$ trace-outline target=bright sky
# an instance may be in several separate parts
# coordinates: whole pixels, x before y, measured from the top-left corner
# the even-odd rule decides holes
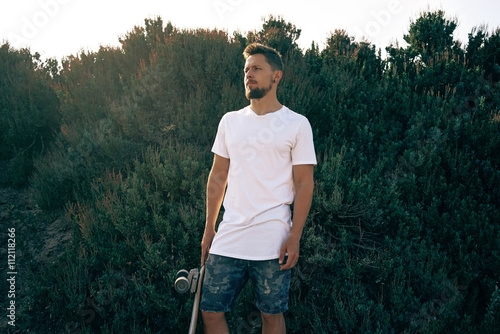
[[[392,42],[398,41],[403,46],[402,36],[408,31],[410,20],[415,20],[423,10],[443,9],[448,17],[457,17],[459,22],[455,38],[466,44],[467,36],[473,27],[486,24],[490,31],[500,26],[500,0],[435,0],[347,0],[343,1],[327,0],[181,0],[174,1],[166,0],[84,0],[1,0],[0,11],[0,42],[8,40],[14,48],[29,47],[32,52],[39,52],[43,58],[54,57],[58,59],[83,50],[97,51],[100,45],[119,46],[118,38],[130,31],[135,25],[144,26],[144,19],[161,16],[165,24],[169,21],[178,28],[216,28],[226,30],[231,36],[233,31],[237,30],[243,33],[260,29],[262,25],[262,18],[271,15],[280,16],[302,30],[301,36],[298,42],[301,48],[306,50],[314,40],[322,50],[327,39],[335,29],[344,29],[359,41],[363,36],[383,51]]]

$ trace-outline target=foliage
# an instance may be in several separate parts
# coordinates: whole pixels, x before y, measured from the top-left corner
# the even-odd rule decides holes
[[[25,185],[33,168],[32,158],[43,155],[52,138],[52,130],[59,122],[59,102],[55,93],[51,86],[52,79],[51,72],[54,60],[49,59],[46,63],[42,63],[39,54],[32,55],[28,50],[13,50],[9,44],[5,43],[0,48],[0,147],[0,160],[11,160],[6,180],[1,181],[15,185]]]
[[[290,333],[493,333],[498,328],[500,253],[500,85],[500,30],[473,29],[465,49],[452,36],[458,22],[440,11],[425,13],[410,25],[406,48],[390,45],[385,60],[370,42],[356,42],[346,31],[337,30],[328,38],[322,51],[314,42],[309,50],[301,51],[296,42],[302,31],[278,16],[264,20],[262,30],[228,37],[223,31],[180,30],[156,17],[120,38],[121,48],[107,48],[66,58],[59,69],[53,62],[35,66],[29,52],[2,47],[2,57],[17,65],[2,65],[8,75],[22,78],[10,87],[4,78],[2,113],[2,143],[2,159],[11,159],[33,140],[33,130],[23,132],[12,126],[27,118],[42,123],[45,138],[54,130],[51,146],[33,157],[36,169],[30,181],[40,204],[47,208],[64,206],[73,231],[73,245],[61,258],[57,268],[34,266],[38,287],[29,290],[32,313],[25,327],[38,323],[72,332],[181,332],[188,322],[191,298],[176,294],[171,287],[177,270],[197,266],[204,221],[204,189],[212,160],[211,147],[220,117],[249,103],[243,97],[242,50],[249,42],[260,41],[277,48],[284,56],[284,76],[278,91],[280,102],[308,117],[313,128],[318,162],[313,206],[302,239],[301,258],[292,276],[290,311],[285,315]],[[230,324],[239,331],[255,326],[251,291],[246,289],[230,318]],[[7,93],[24,84],[38,88],[11,94]],[[52,101],[41,117],[37,101]]]

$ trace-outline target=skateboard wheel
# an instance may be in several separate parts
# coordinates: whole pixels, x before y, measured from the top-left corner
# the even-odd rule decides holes
[[[188,277],[189,273],[185,269],[181,270],[177,273],[177,278],[174,284],[174,286],[175,290],[179,293],[183,293],[187,292],[190,288],[190,281],[189,283]]]
[[[187,278],[189,274],[189,272],[187,270],[183,269],[182,269],[178,271],[176,276],[179,277],[185,277]]]
[[[178,293],[184,293],[188,291],[190,287],[190,285],[187,278],[183,277],[179,277],[175,282],[175,288]]]

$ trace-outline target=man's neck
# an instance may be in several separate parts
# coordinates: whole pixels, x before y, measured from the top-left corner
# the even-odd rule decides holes
[[[260,99],[251,99],[250,102],[250,106],[255,113],[260,116],[280,110],[282,108],[282,104],[278,101],[275,95],[273,97],[271,94],[267,94],[267,95]]]

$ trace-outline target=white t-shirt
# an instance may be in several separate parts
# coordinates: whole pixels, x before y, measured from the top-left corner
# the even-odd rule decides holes
[[[240,110],[227,113],[221,119],[212,152],[230,160],[227,189],[223,203],[225,212],[210,249],[210,253],[234,258],[250,260],[268,260],[278,258],[282,244],[288,238],[291,228],[291,220],[290,205],[294,199],[295,192],[293,182],[292,165],[316,164],[311,126],[305,117],[283,106],[280,110],[260,116],[248,106]]]

